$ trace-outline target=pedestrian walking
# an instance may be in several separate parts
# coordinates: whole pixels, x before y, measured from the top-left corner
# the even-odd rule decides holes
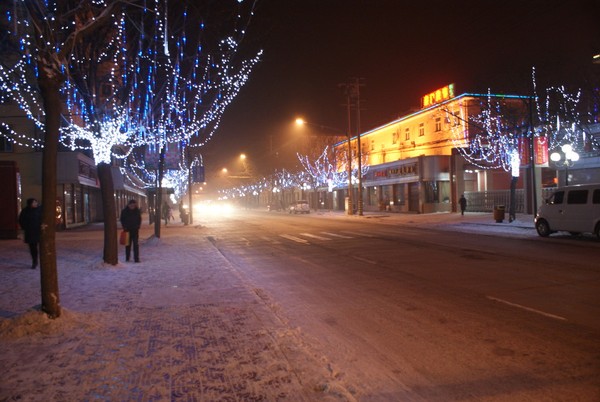
[[[188,218],[189,220],[188,213],[185,207],[184,206],[183,201],[180,201],[178,206],[180,219],[184,225],[188,225]]]
[[[26,207],[22,209],[19,215],[19,223],[24,232],[24,242],[28,244],[32,260],[31,269],[36,269],[38,263],[39,245],[41,234],[41,209],[38,204],[38,201],[34,198],[29,198],[26,203]]]
[[[167,226],[171,216],[172,216],[171,208],[166,201],[163,205],[162,212],[163,218],[165,222],[165,226]]]
[[[136,201],[132,199],[128,203],[128,204],[122,211],[120,217],[120,221],[123,229],[129,233],[129,243],[125,246],[126,261],[130,261],[131,249],[133,245],[134,262],[138,263],[140,262],[139,249],[139,230],[142,222],[141,213]]]
[[[464,215],[464,213],[466,209],[467,205],[467,201],[464,195],[465,194],[462,194],[459,200],[460,207],[461,211],[461,215]]]

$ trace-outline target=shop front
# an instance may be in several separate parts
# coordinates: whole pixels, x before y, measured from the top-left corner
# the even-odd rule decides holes
[[[450,161],[449,156],[422,156],[378,165],[370,169],[363,178],[364,190],[364,210],[369,211],[379,211],[423,213],[440,212],[449,212],[451,208],[451,187],[449,171]]]
[[[57,228],[62,229],[75,227],[102,220],[101,207],[101,195],[94,160],[81,153],[73,152],[60,152],[58,160],[57,193]]]

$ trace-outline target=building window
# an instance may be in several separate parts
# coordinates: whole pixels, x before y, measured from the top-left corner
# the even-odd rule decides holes
[[[410,140],[410,128],[405,128],[405,139],[406,141]]]
[[[398,133],[399,132],[395,131],[392,136],[392,144],[397,144],[398,140]]]
[[[0,152],[12,152],[13,150],[13,143],[10,141],[5,137],[1,135],[0,136]]]
[[[375,149],[375,141],[373,140],[371,140],[371,151],[374,151]]]
[[[420,123],[419,126],[419,136],[424,136],[425,134],[425,128],[424,123]]]
[[[439,193],[438,182],[434,181],[424,181],[423,184],[425,192],[424,197],[424,201],[427,203],[435,203],[439,202]]]
[[[379,202],[378,197],[378,189],[377,185],[372,187],[368,187],[367,190],[367,205],[372,206],[378,205]]]
[[[437,117],[435,120],[435,131],[438,132],[442,130],[442,121],[441,117]]]
[[[447,203],[450,201],[451,191],[450,183],[446,181],[424,181],[423,184],[425,192],[424,197],[424,201],[427,203]]]

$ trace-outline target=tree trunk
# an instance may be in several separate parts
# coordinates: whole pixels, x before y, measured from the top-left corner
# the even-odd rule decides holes
[[[156,207],[157,215],[155,223],[155,237],[160,238],[161,234],[161,223],[163,215],[162,198],[162,181],[164,174],[165,157],[166,147],[166,143],[161,149],[160,153],[159,162],[158,176],[156,188]]]
[[[518,179],[518,177],[511,177],[510,194],[509,216],[509,222],[515,221],[516,217],[516,186]]]
[[[118,264],[117,223],[116,208],[114,194],[114,188],[111,170],[111,165],[104,163],[98,163],[98,176],[101,189],[102,201],[104,216],[104,238],[103,261],[108,264],[114,265]]]
[[[45,137],[42,164],[42,226],[40,242],[40,263],[42,310],[51,318],[58,318],[61,314],[61,310],[58,281],[55,238],[56,234],[56,210],[57,188],[57,159],[61,106],[60,93],[61,77],[48,77],[42,72],[51,70],[40,66],[40,72],[39,85],[44,103],[45,119]]]

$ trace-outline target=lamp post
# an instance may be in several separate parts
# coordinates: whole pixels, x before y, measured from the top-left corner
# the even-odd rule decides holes
[[[571,144],[564,144],[561,148],[562,154],[558,152],[555,152],[550,155],[550,158],[558,167],[561,163],[565,168],[565,185],[569,186],[569,179],[568,168],[572,166],[576,162],[579,160],[579,154],[574,151]]]
[[[348,181],[348,204],[347,215],[353,215],[352,188],[352,151],[350,139],[350,126],[345,134],[342,130],[333,127],[325,126],[307,122],[301,118],[297,118],[295,121],[297,126],[307,125],[311,125],[322,129],[336,132],[338,134],[322,134],[328,136],[346,136],[348,145],[347,169]]]

